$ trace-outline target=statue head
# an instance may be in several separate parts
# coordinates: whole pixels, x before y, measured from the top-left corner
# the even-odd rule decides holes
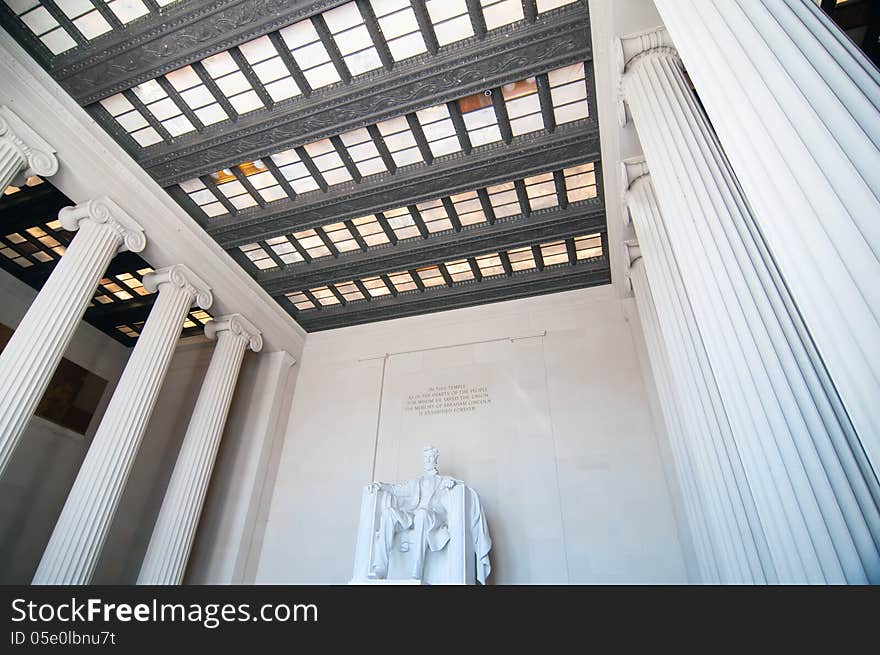
[[[426,446],[423,450],[423,458],[424,470],[428,472],[437,470],[437,462],[439,453],[438,449],[433,446]]]

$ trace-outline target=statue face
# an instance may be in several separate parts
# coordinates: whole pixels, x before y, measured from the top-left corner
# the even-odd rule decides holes
[[[423,462],[425,471],[430,471],[436,469],[438,456],[437,451],[433,449],[423,451]]]

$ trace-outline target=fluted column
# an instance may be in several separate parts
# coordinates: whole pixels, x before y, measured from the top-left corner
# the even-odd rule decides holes
[[[670,245],[731,430],[779,582],[854,583],[880,582],[880,514],[871,484],[851,447],[852,428],[756,225],[753,214],[682,69],[664,29],[621,40],[622,91],[642,143]]]
[[[262,348],[262,339],[258,330],[241,315],[237,314],[216,319],[205,326],[205,334],[218,340],[172,474],[139,575],[138,584],[175,585],[182,581],[214,463],[246,348],[256,352]]]
[[[692,483],[695,509],[692,530],[696,542],[701,538],[708,542],[706,582],[740,583],[775,582],[776,577],[742,464],[737,455],[730,428],[692,311],[660,217],[660,212],[646,164],[644,160],[624,163],[621,168],[626,220],[632,219],[643,256],[634,261],[630,279],[644,327],[651,364],[660,388],[666,387],[663,402],[664,414],[673,416],[678,428],[670,426],[670,440],[680,442],[673,454],[683,489],[688,482]]]
[[[111,260],[120,249],[138,252],[144,248],[146,241],[141,227],[114,203],[106,197],[60,210],[59,219],[65,229],[77,232],[66,251],[26,313],[0,357],[0,476],[4,471],[66,348]]]
[[[860,439],[852,447],[865,448],[876,475],[880,475],[880,318],[880,170],[880,72],[811,0],[657,0],[657,5],[753,210],[756,228],[760,231]]]
[[[116,509],[172,357],[185,317],[194,301],[204,310],[211,306],[212,296],[209,287],[185,266],[176,265],[144,275],[143,284],[148,291],[158,291],[158,296],[135,346],[85,458],[62,511],[33,580],[34,584],[87,584],[91,579]]]
[[[34,175],[45,177],[53,175],[57,172],[58,164],[54,149],[32,130],[10,109],[4,105],[0,107],[0,195],[13,182]]]

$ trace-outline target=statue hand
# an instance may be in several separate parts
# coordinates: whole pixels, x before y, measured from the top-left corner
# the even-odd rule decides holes
[[[372,482],[368,485],[369,492],[374,494],[382,489],[382,483],[380,482],[374,482],[376,481]]]
[[[446,478],[443,482],[443,486],[447,489],[451,489],[455,486],[456,482],[455,480],[450,478]]]

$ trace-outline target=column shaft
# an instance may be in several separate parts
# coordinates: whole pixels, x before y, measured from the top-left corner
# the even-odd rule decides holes
[[[182,580],[228,413],[245,350],[249,343],[254,350],[259,350],[261,343],[258,333],[239,316],[212,321],[206,328],[207,335],[217,334],[217,343],[163,501],[141,569],[137,584],[180,584]]]
[[[198,291],[186,281],[172,278],[184,267],[174,267],[145,276],[144,285],[149,289],[160,278],[158,296],[131,355],[74,483],[33,580],[33,584],[87,584],[91,579],[115,512],[170,362],[186,315]],[[207,301],[199,303],[205,308],[210,305],[210,294]]]
[[[0,195],[27,166],[27,158],[23,151],[9,139],[0,139]]]
[[[111,260],[124,242],[134,250],[142,249],[145,242],[139,227],[109,200],[101,199],[61,211],[60,217],[66,229],[79,230],[27,312],[0,357],[0,450],[0,476],[4,471],[84,313]]]
[[[850,449],[846,431],[853,429],[828,394],[823,377],[786,290],[756,228],[751,211],[664,34],[657,32],[634,38],[623,48],[637,46],[624,75],[623,90],[648,160],[669,241],[682,278],[755,503],[776,572],[780,582],[863,582],[880,580],[880,513]]]
[[[850,447],[866,451],[876,477],[880,472],[880,313],[880,121],[880,73],[814,3],[806,0],[657,0],[657,6],[666,23],[754,213],[755,222],[775,262],[858,435]]]

